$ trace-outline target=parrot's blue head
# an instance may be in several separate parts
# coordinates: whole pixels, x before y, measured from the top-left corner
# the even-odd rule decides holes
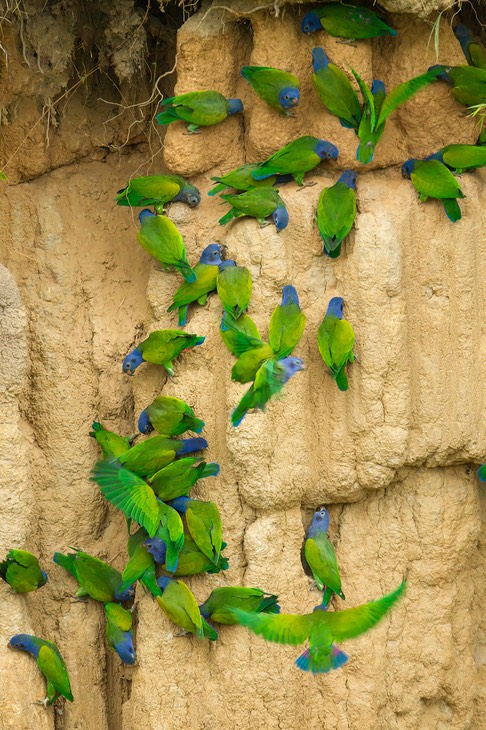
[[[219,265],[219,271],[221,272],[228,268],[236,267],[237,265],[235,261],[230,259],[228,259],[224,261]]]
[[[138,429],[141,434],[148,434],[150,433],[155,429],[150,421],[147,409],[144,409],[140,414],[137,425]]]
[[[352,170],[345,170],[341,175],[338,182],[345,184],[348,188],[353,189],[355,188],[356,176],[356,172]]]
[[[402,166],[401,171],[402,177],[409,179],[415,167],[417,160],[413,158],[411,158],[405,162]]]
[[[312,521],[307,534],[307,538],[318,533],[327,532],[329,528],[330,520],[330,516],[328,510],[324,508],[322,508],[315,512],[313,516]]]
[[[235,99],[229,99],[227,100],[228,104],[228,115],[234,115],[232,114],[243,112],[243,104],[241,100],[237,98]]]
[[[299,103],[300,99],[300,92],[298,88],[292,87],[284,87],[279,94],[279,101],[282,108],[286,110],[296,107]]]
[[[125,663],[131,665],[135,664],[136,658],[136,654],[135,649],[133,643],[133,638],[131,632],[123,632],[123,636],[122,640],[115,644],[114,646],[121,660]]]
[[[278,361],[284,368],[284,384],[298,372],[304,369],[304,363],[302,359],[294,356],[289,356]]]
[[[223,258],[223,248],[220,244],[212,243],[205,248],[201,254],[199,262],[203,264],[219,266],[222,262]]]
[[[314,152],[323,160],[328,159],[337,159],[339,152],[337,147],[331,143],[324,140],[318,140],[314,148]]]
[[[42,574],[43,581],[41,584],[41,585],[45,585],[48,581],[48,576],[46,572],[45,571],[41,571],[41,576]]]
[[[144,360],[141,352],[139,348],[135,348],[124,358],[122,366],[122,371],[131,376],[132,376],[137,368]]]
[[[156,216],[153,212],[148,209],[143,209],[138,216],[140,224],[143,225],[144,221]]]
[[[342,297],[333,297],[330,301],[327,308],[326,316],[331,316],[336,317],[341,320],[343,316],[344,306],[344,301]]]
[[[273,222],[274,222],[277,232],[279,232],[286,228],[289,222],[289,215],[285,205],[279,205],[276,209],[272,215]]]
[[[172,200],[177,201],[184,202],[192,208],[197,206],[200,203],[201,197],[199,190],[194,186],[188,183],[186,183],[181,189],[177,196]]]
[[[435,75],[439,79],[447,82],[452,83],[449,78],[448,71],[449,73],[450,68],[446,67],[443,65],[433,65],[427,69],[427,72]]]
[[[469,29],[463,24],[458,24],[453,30],[455,36],[461,43],[465,41],[469,41],[471,39],[471,35]]]
[[[384,82],[380,80],[373,80],[371,88],[371,92],[374,97],[377,94],[381,94],[385,95],[386,93],[386,88]]]
[[[314,72],[316,73],[320,70],[328,68],[329,63],[329,59],[323,49],[319,47],[317,47],[312,50],[313,68]]]
[[[162,539],[155,537],[147,539],[144,543],[148,551],[153,557],[157,564],[164,564],[166,557],[166,543]]]
[[[296,289],[293,285],[285,285],[282,289],[282,300],[281,305],[284,306],[290,304],[297,304],[299,307],[299,298]]]
[[[301,28],[303,33],[308,34],[315,32],[322,29],[321,21],[315,12],[311,11],[304,16],[301,24]]]
[[[171,582],[173,579],[169,577],[162,576],[157,579],[157,584],[162,591],[166,591],[165,590]]]
[[[15,648],[28,652],[37,658],[40,650],[41,646],[36,639],[36,637],[26,634],[17,634],[12,637],[8,643],[8,647]]]
[[[181,496],[169,501],[170,506],[177,510],[179,512],[184,514],[189,506],[190,498],[185,496]]]
[[[115,599],[121,602],[134,600],[135,595],[135,585],[133,584],[129,586],[124,590],[120,590],[122,583],[115,591]]]

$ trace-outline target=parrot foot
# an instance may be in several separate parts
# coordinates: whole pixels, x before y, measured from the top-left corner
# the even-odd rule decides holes
[[[284,114],[284,116],[294,118],[298,117],[297,116],[296,114],[290,111],[286,111]]]
[[[298,188],[297,192],[299,192],[303,190],[308,187],[312,187],[316,185],[318,183],[314,182],[305,182],[307,183],[302,183],[302,185]]]
[[[86,598],[78,598],[76,599],[71,600],[71,601],[72,604],[81,603],[86,605],[88,603],[88,599]]]
[[[339,38],[337,41],[337,42],[342,44],[351,46],[355,48],[357,47],[357,43],[356,45],[355,39],[351,39]]]
[[[271,223],[271,222],[264,219],[257,219],[259,224],[261,228],[264,228],[272,224]]]
[[[310,588],[309,586],[309,591],[311,591],[311,592],[315,590],[317,586],[317,584],[315,580],[314,579],[311,583]]]
[[[34,703],[32,704],[43,706],[46,710],[49,703],[49,697],[46,697],[42,700],[34,701]]]
[[[183,629],[181,629],[181,631],[177,633],[174,633],[174,637],[178,638],[183,637],[191,636],[191,633]]]
[[[187,131],[183,134],[188,135],[197,134],[201,134],[202,132],[203,131],[198,128],[198,125],[189,124],[187,127]]]
[[[139,433],[137,433],[129,437],[129,441],[130,447],[132,446],[134,441],[142,434]]]

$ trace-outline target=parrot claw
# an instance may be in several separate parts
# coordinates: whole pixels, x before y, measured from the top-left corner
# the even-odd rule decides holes
[[[303,190],[308,187],[312,187],[316,185],[318,183],[314,182],[304,182],[306,183],[302,183],[302,185],[298,187],[297,193]]]
[[[85,604],[85,606],[88,602],[87,598],[77,598],[77,599],[70,600],[72,604],[76,604],[78,603]]]
[[[348,39],[340,38],[336,41],[339,43],[343,43],[342,44],[351,46],[355,48],[357,47],[356,42],[355,44],[355,39]]]
[[[271,223],[270,221],[262,220],[257,221],[259,222],[261,228],[264,228],[270,225],[271,225]]]
[[[317,586],[317,584],[315,580],[314,579],[311,583],[309,590],[311,592],[315,590]]]
[[[142,434],[139,433],[137,433],[129,437],[129,442],[131,448],[132,446],[134,441]]]
[[[47,697],[46,697],[42,700],[34,701],[34,703],[32,704],[43,706],[46,710],[49,702],[49,698]]]
[[[190,636],[191,634],[191,633],[182,629],[181,630],[181,631],[177,633],[172,634],[177,638]]]

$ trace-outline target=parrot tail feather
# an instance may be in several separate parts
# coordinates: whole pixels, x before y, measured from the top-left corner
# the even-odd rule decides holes
[[[453,199],[443,199],[442,201],[444,209],[448,218],[453,222],[460,220],[462,216],[460,207],[456,199],[452,198]]]
[[[299,669],[306,671],[310,671],[314,674],[320,674],[327,673],[332,669],[337,669],[344,665],[348,660],[348,656],[337,647],[333,645],[330,652],[327,648],[314,647],[306,650],[303,654],[299,656],[295,662]]]
[[[175,573],[177,569],[179,553],[171,542],[168,539],[166,542],[167,548],[166,552],[165,567],[166,571],[171,573]]]
[[[184,278],[188,283],[194,283],[197,277],[196,274],[187,262],[183,262],[177,267],[179,271]]]
[[[280,613],[281,608],[277,601],[279,597],[276,595],[268,595],[263,598],[258,608],[258,613],[269,613],[276,614]]]
[[[213,196],[227,189],[227,185],[223,183],[218,183],[220,184],[215,185],[208,193],[209,196]],[[218,182],[218,178],[210,178],[213,180]]]
[[[251,173],[253,179],[258,181],[266,179],[276,174],[275,171],[265,167],[261,167]]]
[[[196,433],[201,433],[204,427],[205,423],[200,419],[194,418],[192,424],[192,426],[190,430]]]
[[[187,321],[188,308],[188,305],[179,308],[178,313],[178,326],[182,327],[186,325]]]
[[[205,464],[200,476],[200,478],[204,478],[214,476],[218,476],[220,469],[220,465],[214,462],[210,462],[212,463]]]
[[[212,625],[203,618],[202,623],[203,638],[207,638],[212,641],[217,640],[218,636],[217,632]]]
[[[220,225],[224,225],[231,221],[232,219],[236,217],[234,209],[231,209],[229,212],[222,217],[218,221]]]
[[[337,384],[340,391],[345,391],[349,388],[348,380],[344,364],[335,374],[335,379]]]
[[[73,555],[65,555],[59,552],[55,552],[53,556],[53,562],[63,568],[68,572],[75,577],[74,568]]]
[[[8,562],[6,561],[1,561],[0,564],[0,576],[3,578],[5,578],[8,566]]]
[[[479,467],[477,471],[477,475],[481,481],[486,482],[486,464],[483,464],[483,465]]]
[[[167,125],[180,118],[176,111],[172,109],[166,109],[166,110],[158,114],[156,117],[158,124],[163,125]]]
[[[370,163],[373,159],[375,146],[372,142],[368,142],[368,143],[364,145],[360,144],[357,149],[356,155],[356,159],[362,163],[362,164],[366,164]]]

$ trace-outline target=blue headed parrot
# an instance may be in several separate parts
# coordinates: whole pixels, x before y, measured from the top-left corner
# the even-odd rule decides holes
[[[173,365],[172,361],[178,357],[182,352],[202,344],[206,338],[176,330],[155,330],[123,359],[122,369],[126,374],[132,376],[141,363],[146,362],[162,366],[170,376],[174,375]],[[184,286],[194,286],[186,283]]]
[[[195,91],[165,99],[161,103],[163,110],[156,118],[159,125],[167,125],[179,120],[187,122],[187,131],[194,134],[200,126],[211,126],[222,122],[229,116],[243,111],[243,105],[240,99],[228,99],[216,91]]]
[[[263,66],[244,66],[241,71],[242,76],[247,80],[256,92],[269,106],[285,115],[291,115],[291,110],[295,108],[299,103],[300,99],[300,83],[297,77],[290,73],[276,68]]]
[[[217,281],[217,292],[224,310],[232,316],[236,321],[243,314],[248,307],[250,302],[252,291],[252,280],[249,270],[245,267],[237,266],[235,262],[231,260],[226,260],[220,266]]]
[[[181,399],[170,396],[157,396],[150,405],[141,412],[138,421],[138,430],[143,434],[148,434],[155,430],[167,436],[176,436],[181,435],[187,431],[191,431],[199,434],[203,430],[204,422],[196,417],[191,407]]]
[[[340,255],[342,243],[353,228],[356,215],[356,195],[355,190],[356,172],[347,169],[334,185],[323,189],[319,198],[316,217],[318,229],[324,244],[324,253],[334,259]]]
[[[252,177],[257,181],[267,179],[277,175],[292,175],[298,185],[302,185],[305,173],[315,168],[322,160],[337,159],[339,153],[337,147],[329,142],[310,136],[303,136],[286,145],[272,155],[260,164],[256,170],[251,173]]]
[[[140,527],[135,533],[129,536],[127,548],[129,558],[124,568],[122,575],[122,589],[139,581],[146,592],[154,596],[162,595],[156,581],[155,563],[153,555],[147,549],[145,542],[149,538],[148,534],[144,528]]]
[[[132,614],[117,603],[105,603],[106,630],[106,637],[108,645],[115,651],[123,662],[130,665],[134,664],[136,660],[136,654],[133,642],[132,621]]]
[[[396,31],[385,23],[374,11],[366,7],[349,2],[345,4],[340,2],[330,2],[314,8],[305,15],[301,24],[303,34],[309,34],[324,29],[332,36],[354,40],[388,36],[396,36]]]
[[[174,269],[180,273],[187,282],[191,283],[196,280],[196,274],[190,266],[188,261],[184,242],[181,234],[174,223],[167,217],[163,215],[154,215],[149,209],[144,209],[139,215],[141,228],[137,235],[140,245],[151,255],[159,261],[166,270]]]
[[[217,565],[203,553],[198,547],[190,535],[186,531],[184,539],[184,544],[179,552],[177,568],[171,574],[177,577],[194,575],[203,573],[207,573],[211,574],[220,572],[228,569],[229,565],[228,559],[221,554]],[[168,572],[166,561],[166,543],[158,538],[154,537],[146,540],[145,544],[157,563],[161,565],[164,570]],[[226,548],[226,543],[222,542],[222,549]]]
[[[410,159],[402,165],[402,177],[410,179],[420,198],[423,203],[429,198],[437,199],[442,203],[447,216],[453,223],[461,219],[461,211],[457,200],[465,197],[456,179],[450,170],[443,164],[437,160],[422,161],[414,159]]]
[[[486,165],[486,147],[474,145],[458,144],[452,144],[444,147],[439,151],[428,156],[425,160],[435,159],[442,163],[452,171],[456,173],[461,173],[465,171],[472,171]]]
[[[76,548],[69,548],[76,552],[64,554],[56,551],[52,560],[67,571],[80,585],[75,597],[80,598],[88,596],[95,600],[102,602],[121,602],[133,600],[135,593],[132,585],[122,589],[122,576],[120,572],[107,563]]]
[[[238,623],[267,640],[283,644],[299,645],[309,640],[309,647],[295,662],[299,669],[315,674],[328,672],[332,669],[337,669],[347,662],[348,656],[336,646],[334,642],[340,642],[357,637],[375,626],[400,598],[404,593],[406,586],[405,580],[396,590],[378,599],[351,609],[340,611],[328,612],[324,605],[317,606],[311,614],[300,615],[284,614],[250,613],[234,608],[233,613]]]
[[[286,357],[292,353],[302,336],[305,327],[306,319],[300,307],[298,295],[296,289],[291,285],[285,285],[282,290],[282,299],[281,303],[273,312],[270,320],[269,329],[269,344],[278,359]]]
[[[234,219],[247,216],[256,218],[260,225],[265,226],[269,224],[265,219],[271,216],[276,228],[277,233],[287,227],[289,220],[289,215],[284,202],[280,197],[276,188],[270,187],[257,187],[236,195],[224,194],[220,196],[223,200],[230,204],[231,210],[219,219],[219,224],[224,225]]]
[[[283,387],[291,377],[304,368],[304,362],[299,358],[291,356],[277,361],[273,360],[268,360],[264,362],[256,374],[254,382],[245,394],[232,414],[231,419],[233,426],[237,427],[248,412],[253,409],[265,410],[266,405],[270,398],[281,391]]]
[[[324,508],[315,512],[304,543],[304,557],[313,575],[315,584],[319,590],[324,591],[322,605],[327,606],[334,592],[345,600],[344,592],[342,592],[341,581],[335,550],[328,536],[329,523],[330,519],[328,511]]]
[[[323,48],[315,47],[312,52],[314,74],[312,76],[314,86],[319,97],[329,111],[340,119],[342,126],[353,129],[357,132],[361,118],[361,107],[359,99],[347,75],[341,69],[330,62]]]
[[[211,477],[215,477],[219,474],[220,468],[218,464],[214,462],[208,463],[202,461],[198,463],[198,459],[194,457],[187,457],[178,459],[156,472],[149,480],[150,485],[160,500],[165,502],[181,496],[187,496],[192,488],[199,479]]]
[[[324,318],[318,330],[318,348],[322,358],[331,371],[331,375],[338,385],[339,390],[344,391],[348,390],[348,380],[346,372],[346,365],[354,361],[353,347],[354,343],[354,331],[352,325],[343,318],[344,300],[340,297],[334,297],[330,301]]]
[[[7,554],[5,560],[0,561],[0,576],[16,593],[25,593],[34,591],[45,585],[48,579],[45,571],[41,570],[38,560],[35,555],[27,551],[18,549],[11,549]]]
[[[463,52],[469,66],[471,66],[486,70],[486,50],[480,43],[474,40],[468,28],[463,24],[459,24],[454,29],[454,34],[459,41]]]
[[[480,106],[486,103],[486,70],[466,65],[456,66],[434,65],[427,70],[436,74],[436,79],[446,81],[450,87],[450,93],[458,102],[468,107]]]
[[[192,283],[184,282],[174,295],[173,301],[167,311],[170,312],[178,309],[178,326],[184,326],[187,321],[187,314],[189,305],[197,301],[202,306],[204,306],[210,293],[216,289],[219,267],[223,262],[224,247],[216,243],[211,243],[203,251],[200,257],[199,263],[193,268],[196,275],[196,281]]]
[[[204,438],[192,438],[182,439],[168,438],[163,435],[157,435],[141,442],[132,447],[126,452],[118,457],[118,462],[125,468],[142,477],[150,477],[164,467],[173,462],[176,458],[206,449],[208,444]]]
[[[195,635],[200,639],[208,638],[213,641],[217,639],[218,635],[214,628],[201,615],[196,599],[185,583],[179,580],[175,580],[171,578],[160,578],[159,583],[163,591],[162,596],[155,599],[162,610],[168,617],[172,621],[182,629],[184,633],[190,633]]]
[[[222,525],[220,513],[215,503],[210,501],[203,501],[190,498],[186,496],[182,496],[175,499],[171,500],[170,504],[172,508],[185,515],[187,526],[190,534],[198,547],[213,563],[218,564],[222,547]]]
[[[64,660],[56,644],[48,640],[45,640],[32,635],[24,634],[17,634],[10,639],[8,647],[27,652],[35,658],[38,666],[47,681],[47,696],[41,703],[45,707],[52,704],[61,695],[71,702],[73,701],[68,671]]]
[[[165,204],[173,202],[183,202],[191,207],[196,207],[200,202],[201,196],[199,190],[181,177],[176,175],[154,175],[132,178],[126,187],[118,191],[115,201],[119,206],[140,207],[154,207],[157,213],[163,214]]]
[[[199,606],[201,614],[205,619],[223,624],[232,625],[238,623],[232,612],[234,608],[249,612],[275,614],[280,612],[277,595],[273,595],[256,588],[250,588],[239,586],[233,587],[229,586],[214,589],[204,603]]]
[[[101,423],[95,421],[92,424],[92,431],[88,434],[96,440],[101,449],[104,456],[108,458],[116,458],[130,449],[130,437],[122,437],[115,433],[107,430],[103,427]]]

